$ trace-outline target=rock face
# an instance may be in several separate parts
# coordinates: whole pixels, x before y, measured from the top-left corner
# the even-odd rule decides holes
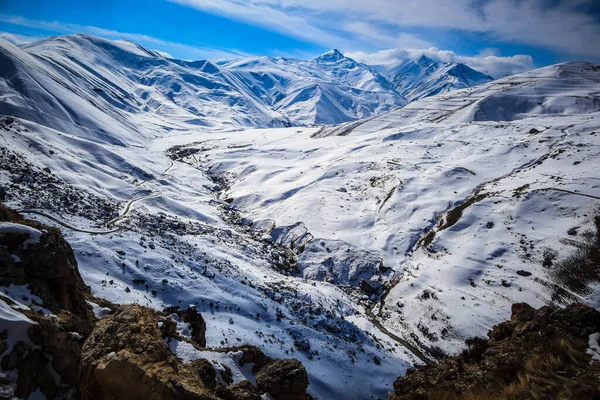
[[[600,312],[583,304],[574,304],[562,310],[547,306],[536,310],[524,303],[513,304],[511,319],[496,326],[488,333],[488,339],[471,339],[467,341],[468,349],[458,356],[447,359],[432,367],[422,367],[408,371],[406,375],[397,379],[394,383],[395,394],[390,395],[391,400],[442,399],[600,399],[600,362],[593,362],[588,349],[592,334],[600,332]]]
[[[256,380],[258,388],[264,392],[268,392],[275,398],[279,400],[301,400],[306,399],[306,389],[309,383],[307,373],[301,362],[295,359],[285,359],[283,360],[276,360],[266,365],[264,368],[260,369],[256,375]]]
[[[42,225],[37,222],[24,220],[22,216],[0,204],[0,286],[17,285],[28,285],[30,290],[42,300],[44,307],[52,312],[54,317],[30,310],[21,311],[32,322],[27,332],[30,342],[17,342],[9,354],[5,354],[0,363],[3,371],[17,370],[15,397],[28,398],[38,387],[47,398],[76,398],[79,379],[79,362],[83,340],[92,330],[94,317],[87,307],[85,299],[89,292],[77,270],[77,264],[70,246],[63,238],[59,230]],[[7,305],[13,304],[9,298],[1,298]],[[3,342],[1,347],[5,348],[9,347]]]
[[[0,293],[0,398],[28,398],[38,389],[47,398],[96,400],[107,399],[174,400],[245,399],[258,400],[267,392],[275,399],[294,400],[307,399],[307,372],[299,361],[272,359],[255,346],[210,350],[216,352],[243,352],[238,364],[254,363],[257,385],[244,381],[233,384],[233,380],[222,379],[232,384],[223,386],[211,361],[199,359],[186,363],[177,357],[165,342],[172,340],[183,341],[195,348],[202,349],[206,346],[206,323],[194,307],[184,310],[174,307],[159,312],[139,305],[112,305],[105,301],[93,299],[112,309],[114,313],[97,320],[86,301],[92,298],[80,275],[72,249],[58,230],[33,221],[24,220],[22,216],[0,204],[0,285],[27,288],[39,304],[32,300],[32,308],[17,303]],[[11,329],[12,320],[2,318],[19,314],[27,332]],[[190,338],[180,337],[176,325],[182,322],[190,325]]]
[[[186,365],[175,356],[164,342],[157,322],[158,316],[153,310],[136,305],[123,305],[113,314],[99,321],[83,347],[81,366],[81,389],[82,399],[216,399],[204,382],[196,370]]]
[[[39,243],[27,243],[30,239],[26,232],[13,229],[0,230],[0,285],[5,286],[10,284],[21,285],[28,284],[33,292],[42,299],[45,307],[55,313],[64,310],[81,317],[86,317],[88,312],[85,297],[89,292],[78,271],[76,261],[70,245],[65,241],[58,229],[42,225],[38,222],[24,220],[22,216],[0,204],[0,224],[5,223],[4,226],[15,223],[19,226],[31,227],[40,232]]]
[[[253,363],[257,386],[245,381],[223,387],[217,381],[217,374],[208,360],[201,359],[185,364],[171,352],[164,339],[166,331],[160,328],[158,322],[162,315],[171,313],[174,309],[168,309],[160,313],[138,305],[122,305],[112,314],[99,321],[83,346],[81,362],[81,398],[90,400],[103,399],[236,399],[260,399],[261,395],[268,392],[275,400],[307,400],[308,379],[305,367],[296,359],[271,359],[255,346],[230,347],[222,351],[243,352],[239,364]],[[178,312],[184,321],[187,315],[191,326],[205,326],[203,319],[194,309]],[[195,335],[192,331],[192,336],[188,342],[197,346],[205,341],[204,333]]]

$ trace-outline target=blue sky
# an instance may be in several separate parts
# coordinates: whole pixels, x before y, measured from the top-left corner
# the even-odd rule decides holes
[[[73,0],[0,0],[0,31],[12,34],[19,40],[82,32],[113,39],[123,38],[183,59],[226,58],[250,55],[267,55],[310,58],[335,47],[360,61],[376,64],[392,63],[422,53],[446,61],[461,61],[497,76],[563,61],[576,60],[600,61],[600,2],[596,0],[300,0],[107,0],[100,2]]]

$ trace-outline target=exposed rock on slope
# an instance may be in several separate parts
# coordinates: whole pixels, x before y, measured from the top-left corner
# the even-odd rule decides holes
[[[301,400],[307,398],[308,379],[306,371],[300,362],[294,359],[284,360],[269,358],[257,347],[249,346],[224,349],[206,349],[206,325],[201,315],[193,308],[183,310],[173,307],[160,312],[137,305],[110,306],[114,313],[97,320],[86,300],[93,300],[79,274],[73,252],[58,230],[33,221],[24,220],[22,216],[0,204],[0,398],[29,398],[34,392],[43,394],[46,398],[119,399],[259,399],[267,392],[275,399]],[[171,351],[170,342],[189,346],[189,351],[205,356],[233,355],[230,359],[240,364],[253,363],[256,385],[245,379],[234,383],[229,366],[197,357],[192,360],[182,360]],[[223,371],[217,373],[217,364]]]
[[[126,305],[120,307],[115,313],[99,321],[83,347],[81,365],[82,379],[81,386],[83,399],[216,399],[201,379],[200,375],[194,369],[194,364],[185,365],[173,355],[163,341],[161,332],[157,323],[158,317],[152,310],[136,305]]]
[[[257,373],[256,379],[259,389],[270,393],[278,399],[289,400],[301,399],[306,396],[304,395],[308,382],[308,377],[306,371],[300,362],[295,359],[285,359],[283,360],[276,360],[268,364]]]
[[[406,375],[397,379],[394,384],[395,394],[389,396],[392,400],[427,399],[600,399],[600,363],[590,357],[596,352],[589,347],[597,347],[597,338],[600,331],[600,312],[583,304],[574,304],[564,309],[558,309],[546,306],[536,310],[524,303],[513,304],[511,319],[496,326],[488,333],[489,339],[472,339],[467,341],[469,348],[459,356],[447,359],[432,367],[421,367],[415,370],[409,370]]]
[[[38,387],[48,398],[73,397],[77,393],[79,362],[83,340],[92,330],[94,317],[88,309],[85,299],[89,292],[77,270],[77,264],[70,246],[63,238],[58,229],[44,226],[34,221],[25,221],[22,216],[0,204],[0,288],[7,287],[4,295],[0,291],[0,327],[6,342],[0,349],[5,350],[0,354],[2,371],[12,378],[3,380],[6,385],[6,393],[12,393],[20,398],[27,398]],[[26,329],[26,335],[19,336],[20,329]],[[18,371],[16,375],[10,371]],[[12,315],[7,315],[10,310]]]
[[[14,284],[18,285],[29,284],[32,290],[43,300],[45,307],[54,312],[61,310],[66,310],[78,316],[87,316],[87,310],[85,303],[85,297],[89,290],[84,283],[77,269],[77,264],[70,245],[64,240],[59,230],[55,228],[44,226],[34,221],[26,221],[18,214],[0,205],[0,221],[6,221],[0,228],[0,285]],[[18,222],[16,224],[7,221]]]

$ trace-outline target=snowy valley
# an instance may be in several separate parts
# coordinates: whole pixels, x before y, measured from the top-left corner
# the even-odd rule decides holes
[[[533,306],[579,302],[600,308],[600,276],[597,271],[570,272],[568,263],[576,250],[597,239],[600,192],[600,66],[587,63],[560,64],[497,80],[461,64],[443,64],[425,57],[404,62],[384,74],[333,51],[309,61],[264,57],[236,60],[191,62],[171,59],[128,42],[72,34],[16,47],[0,38],[0,201],[28,217],[61,228],[75,255],[83,279],[94,296],[119,304],[136,303],[155,308],[194,305],[207,322],[206,348],[252,344],[273,358],[298,358],[308,370],[309,393],[317,399],[386,398],[394,379],[411,367],[463,350],[465,338],[484,335],[492,326],[510,317],[510,304],[524,301]],[[174,345],[171,350],[187,361],[202,357],[194,348]],[[2,295],[21,303],[26,287],[1,287]],[[244,379],[244,371],[235,371],[235,382]]]

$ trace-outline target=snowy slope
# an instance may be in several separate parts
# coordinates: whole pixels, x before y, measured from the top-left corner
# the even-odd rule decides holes
[[[238,88],[218,66],[208,61],[190,62],[166,59],[159,54],[142,48],[129,42],[111,41],[87,35],[71,35],[46,39],[22,47],[23,52],[36,58],[58,79],[61,85],[98,106],[116,112],[131,114],[151,113],[169,120],[202,126],[213,129],[236,128],[243,126],[282,126],[288,123],[284,117],[264,106],[259,100],[240,92]]]
[[[282,272],[273,257],[286,254],[286,247],[264,242],[248,229],[231,223],[222,201],[216,200],[214,194],[215,182],[185,163],[173,162],[165,151],[175,144],[218,140],[220,134],[209,131],[227,128],[224,122],[215,121],[206,135],[182,108],[168,105],[145,110],[132,88],[137,86],[127,69],[110,68],[110,55],[104,60],[97,51],[80,55],[93,59],[94,69],[90,70],[56,49],[43,56],[37,56],[3,41],[0,46],[3,67],[0,76],[0,185],[7,193],[7,204],[22,211],[28,216],[62,228],[76,255],[82,275],[94,294],[121,303],[138,302],[159,308],[169,305],[196,304],[211,327],[208,345],[214,348],[243,343],[258,345],[272,356],[292,356],[301,360],[310,371],[310,392],[320,398],[333,398],[347,392],[362,397],[386,395],[396,374],[419,360],[381,333],[360,312],[352,297],[338,286],[325,282],[314,283]],[[357,384],[355,376],[372,376],[368,384]],[[158,88],[150,87],[152,94],[148,99],[160,99]],[[140,55],[131,53],[135,63],[141,62]],[[227,132],[224,137],[236,137],[239,132]],[[376,367],[375,359],[386,367]],[[283,129],[291,135],[295,129]]]
[[[407,103],[384,78],[370,68],[344,57],[336,61],[323,62],[323,57],[309,61],[264,57],[217,63],[206,61],[190,62],[165,58],[158,53],[126,41],[111,41],[87,35],[79,34],[52,38],[17,47],[3,40],[1,45],[7,65],[14,64],[14,60],[22,60],[24,64],[20,71],[26,73],[28,67],[34,67],[42,79],[49,79],[105,112],[122,116],[133,114],[154,114],[157,121],[163,118],[176,123],[194,124],[214,131],[247,127],[270,127],[296,125],[339,123],[383,113]],[[60,113],[54,116],[63,119],[64,115]]]
[[[485,333],[492,324],[507,318],[511,302],[526,301],[536,306],[552,301],[583,301],[598,306],[600,291],[593,278],[578,290],[559,280],[549,264],[566,258],[575,248],[566,244],[570,227],[582,232],[592,226],[591,217],[600,197],[598,183],[598,138],[600,102],[597,89],[600,82],[600,68],[591,64],[573,63],[554,66],[468,89],[418,101],[380,117],[288,135],[282,131],[250,131],[242,138],[226,139],[202,150],[202,157],[187,160],[214,178],[225,182],[221,196],[248,221],[272,221],[277,226],[291,226],[301,222],[314,239],[298,257],[299,274],[306,278],[357,286],[362,279],[372,279],[391,289],[380,302],[365,303],[366,310],[372,309],[387,330],[412,337],[427,346],[457,352],[466,336]],[[379,256],[384,268],[374,266]],[[391,267],[394,273],[380,273]]]
[[[208,346],[219,347],[242,343],[256,344],[272,356],[300,358],[309,373],[309,392],[319,398],[385,398],[395,378],[408,367],[433,356],[432,346],[448,352],[457,351],[465,337],[484,333],[493,324],[506,318],[512,301],[527,301],[536,307],[548,301],[581,301],[599,306],[597,281],[586,282],[585,291],[558,280],[546,260],[557,264],[573,250],[563,238],[583,238],[600,196],[598,168],[600,117],[600,67],[583,63],[563,64],[410,103],[387,114],[328,127],[304,127],[230,131],[242,127],[294,120],[291,104],[276,111],[265,103],[284,104],[277,92],[287,95],[289,66],[284,59],[256,60],[271,72],[281,62],[280,71],[257,78],[277,89],[252,91],[253,81],[240,84],[253,70],[242,61],[219,63],[170,61],[129,44],[76,36],[40,42],[22,49],[2,41],[0,47],[0,186],[7,191],[7,204],[47,223],[61,226],[76,255],[83,278],[95,295],[121,303],[138,302],[155,307],[195,304],[209,325]],[[304,67],[333,75],[349,89],[387,95],[388,89],[377,75],[357,64],[355,74],[341,73],[352,63],[333,51]],[[222,95],[203,99],[204,118],[191,109],[202,92]],[[296,102],[296,113],[315,118],[310,102]],[[216,76],[219,90],[209,90],[204,75]],[[80,46],[81,54],[72,53],[78,40],[99,42]],[[333,89],[316,82],[323,94]]]
[[[425,56],[422,56],[416,60],[408,59],[387,71],[386,75],[394,87],[410,101],[454,90],[475,86],[492,81],[493,78],[475,70],[461,63],[445,63],[437,61]]]

